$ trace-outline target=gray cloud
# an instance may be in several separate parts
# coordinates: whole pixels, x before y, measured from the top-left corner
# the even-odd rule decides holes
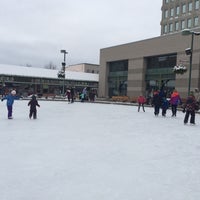
[[[131,0],[95,0],[44,0],[8,0],[1,2],[0,13],[0,22],[1,26],[0,33],[0,63],[23,65],[30,64],[37,67],[42,67],[51,61],[59,67],[64,55],[60,54],[60,49],[66,49],[69,53],[67,56],[67,64],[74,64],[84,62],[95,63],[99,63],[99,50],[103,48],[144,39],[158,36],[160,33],[161,7],[161,0],[156,0],[152,1],[146,0],[138,2]]]

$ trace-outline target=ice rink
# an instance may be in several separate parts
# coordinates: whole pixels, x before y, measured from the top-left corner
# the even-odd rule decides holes
[[[0,102],[0,200],[196,200],[200,199],[200,116],[196,115],[196,126],[183,124],[184,113],[178,112],[176,119],[171,117],[171,110],[167,110],[167,117],[155,117],[152,108],[146,108],[146,112],[137,112],[137,106],[114,105],[91,103],[78,103],[70,104],[66,102],[44,101],[38,101],[41,106],[38,110],[38,120],[28,119],[29,109],[27,100],[20,100],[14,102],[13,113],[14,120],[7,120],[6,102]]]

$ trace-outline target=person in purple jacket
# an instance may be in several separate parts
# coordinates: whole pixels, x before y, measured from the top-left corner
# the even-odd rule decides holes
[[[19,99],[20,98],[16,96],[16,91],[14,90],[13,89],[10,93],[2,98],[1,101],[6,100],[7,100],[7,105],[8,115],[8,119],[13,119],[12,115],[13,105],[15,99]]]

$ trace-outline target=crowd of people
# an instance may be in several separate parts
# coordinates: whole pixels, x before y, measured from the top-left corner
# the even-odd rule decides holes
[[[152,105],[154,108],[154,116],[158,116],[161,110],[161,112],[163,117],[165,117],[168,109],[171,107],[172,117],[176,117],[177,113],[177,108],[180,107],[185,115],[183,122],[187,125],[188,121],[193,125],[195,124],[195,115],[196,111],[198,111],[200,107],[200,95],[198,87],[197,89],[196,87],[195,91],[191,91],[186,100],[183,102],[177,90],[175,88],[168,99],[167,95],[164,91],[162,86],[160,90],[155,90],[153,93]],[[145,112],[144,105],[146,103],[146,99],[144,96],[140,95],[138,98],[138,112],[140,111],[140,107],[142,107],[144,112]]]
[[[191,123],[189,124],[195,124],[195,115],[196,111],[198,111],[200,107],[200,93],[198,88],[196,88],[194,92],[192,90],[190,93],[187,98],[183,103],[177,90],[175,88],[173,91],[170,96],[170,98],[167,98],[167,94],[165,93],[163,89],[163,85],[160,90],[155,90],[153,93],[152,105],[154,108],[154,116],[158,116],[161,109],[161,113],[163,117],[165,117],[168,109],[171,107],[172,117],[176,117],[177,113],[177,109],[180,105],[185,116],[183,121],[185,125],[189,122]],[[12,90],[11,92],[6,95],[2,97],[1,101],[7,100],[6,107],[7,105],[8,115],[8,119],[12,119],[12,113],[14,100],[19,99],[19,98],[16,94],[16,90]],[[35,95],[32,95],[32,99],[28,102],[28,106],[30,106],[29,118],[32,119],[30,118],[36,119],[37,117],[37,107],[40,107],[37,100]],[[137,100],[138,104],[138,112],[140,112],[140,108],[142,107],[143,112],[145,112],[145,108],[144,106],[146,102],[146,98],[142,95],[140,95]],[[68,97],[68,101],[72,103],[74,102],[74,88],[70,88],[70,90],[67,90],[66,96]],[[87,94],[87,90],[85,87],[80,95],[81,102],[84,102],[85,99]]]

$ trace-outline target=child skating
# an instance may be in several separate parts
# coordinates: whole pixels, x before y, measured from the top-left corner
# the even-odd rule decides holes
[[[32,99],[29,101],[28,106],[30,106],[29,118],[31,119],[33,115],[33,119],[36,119],[37,117],[37,107],[36,109],[37,105],[39,107],[41,106],[39,105],[35,95],[32,95]]]
[[[144,96],[140,95],[137,100],[138,104],[138,113],[140,111],[140,107],[142,107],[143,108],[143,112],[145,112],[144,105],[146,102],[146,98]]]
[[[8,119],[13,119],[12,114],[13,108],[13,104],[15,99],[19,99],[20,98],[16,96],[16,91],[14,90],[13,89],[10,93],[2,98],[1,101],[7,100],[7,105],[8,115]]]

